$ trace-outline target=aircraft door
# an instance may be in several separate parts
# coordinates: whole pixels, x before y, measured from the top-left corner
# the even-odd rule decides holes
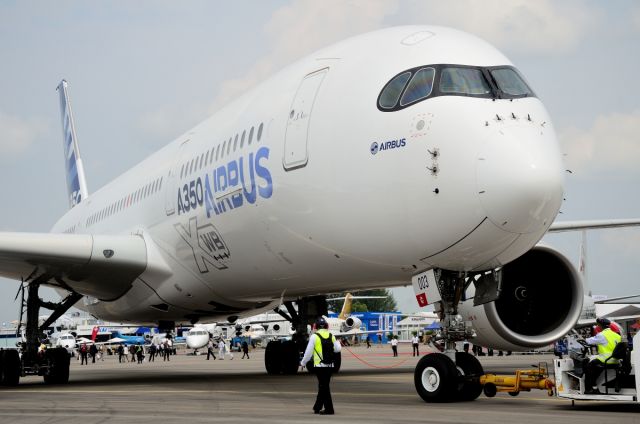
[[[181,164],[184,154],[185,148],[188,144],[189,140],[187,139],[180,145],[178,154],[167,175],[165,186],[165,211],[167,216],[173,215],[175,212],[177,197],[178,182]]]
[[[283,163],[284,169],[289,170],[304,167],[308,161],[308,150],[307,141],[311,115],[316,96],[322,82],[329,68],[325,68],[309,74],[303,79],[295,95],[290,111],[286,129]]]

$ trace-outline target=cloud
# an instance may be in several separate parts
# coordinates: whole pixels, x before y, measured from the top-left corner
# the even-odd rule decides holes
[[[264,80],[280,68],[316,50],[348,37],[379,28],[385,17],[396,12],[398,0],[332,0],[314,1],[306,0],[293,2],[276,10],[264,27],[265,36],[269,38],[273,47],[266,55],[255,63],[245,75],[225,82],[221,85],[220,90],[210,109],[213,112],[232,99]]]
[[[591,128],[586,129],[568,128],[559,134],[560,141],[567,155],[566,164],[573,171],[576,178],[585,178],[596,177],[600,178],[615,177],[622,174],[636,174],[640,173],[640,118],[640,109],[630,113],[614,113],[597,117]]]
[[[47,125],[42,120],[34,118],[30,119],[24,119],[16,116],[10,115],[0,112],[0,158],[8,159],[18,156],[23,152],[28,149],[37,137],[46,130]]]
[[[187,128],[191,128],[206,118],[207,112],[205,107],[198,107],[193,105],[189,108],[185,109],[179,109],[171,106],[158,109],[148,112],[140,116],[137,120],[137,127],[144,133],[158,139],[162,142],[166,142],[180,136]],[[143,140],[156,143],[147,137]]]
[[[415,9],[414,15],[431,24],[438,24],[455,27],[477,35],[502,49],[522,49],[546,53],[560,54],[577,45],[587,33],[594,20],[595,11],[591,9],[583,2],[574,1],[556,2],[549,0],[530,1],[526,0],[485,0],[481,1],[471,0],[458,0],[454,2],[417,2],[412,5]]]

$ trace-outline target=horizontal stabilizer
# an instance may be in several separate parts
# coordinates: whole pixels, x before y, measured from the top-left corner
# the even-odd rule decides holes
[[[640,226],[640,218],[633,219],[621,219],[599,220],[572,221],[560,222],[554,222],[547,231],[551,233],[556,232],[571,231],[589,229],[593,229],[616,228],[625,227]]]
[[[121,235],[117,236],[37,233],[0,233],[0,276],[18,280],[32,281],[36,280],[69,289],[83,295],[87,295],[103,300],[113,300],[127,292],[133,282],[147,267],[147,250],[145,242],[142,237],[133,235]]]

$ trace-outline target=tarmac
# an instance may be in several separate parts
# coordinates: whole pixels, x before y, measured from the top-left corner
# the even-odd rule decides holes
[[[291,376],[268,376],[264,370],[264,350],[260,348],[250,351],[251,359],[241,359],[241,353],[234,353],[234,360],[206,360],[206,355],[192,356],[183,351],[166,362],[156,358],[155,362],[133,363],[118,363],[117,356],[105,356],[104,361],[82,365],[72,358],[70,383],[59,386],[45,385],[40,377],[24,377],[17,388],[0,388],[0,423],[128,423],[189,423],[213,422],[234,423],[314,423],[319,422],[346,423],[528,423],[640,423],[640,405],[596,402],[575,403],[548,396],[545,391],[522,392],[517,398],[502,392],[492,399],[482,395],[475,401],[462,403],[430,404],[423,402],[416,392],[413,381],[413,370],[419,358],[411,356],[409,346],[400,344],[400,357],[392,357],[390,346],[352,347],[343,350],[342,370],[331,380],[336,416],[315,416],[311,410],[316,394],[316,378],[305,372]],[[546,360],[551,368],[553,356],[548,355],[515,355],[507,356],[480,357],[486,372],[505,374]]]

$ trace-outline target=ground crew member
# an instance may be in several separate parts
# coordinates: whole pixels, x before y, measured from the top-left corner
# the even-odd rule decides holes
[[[340,352],[341,346],[334,336],[328,330],[328,322],[323,318],[319,318],[316,322],[316,333],[310,337],[303,357],[300,364],[303,368],[313,355],[314,368],[318,381],[318,391],[316,400],[312,410],[317,414],[330,415],[335,414],[330,391],[330,381],[333,370],[333,363],[328,364],[323,362],[323,354],[322,339],[326,340],[330,339],[333,344],[333,350],[334,354]]]
[[[419,345],[420,339],[416,332],[414,334],[412,339],[413,355],[413,357],[421,355],[419,353]]]
[[[595,321],[603,330],[594,336],[585,340],[588,345],[597,345],[598,354],[589,361],[585,371],[585,393],[595,394],[600,393],[596,385],[596,380],[604,368],[604,364],[611,356],[615,347],[621,340],[621,335],[611,330],[611,321],[606,318],[599,318]],[[618,364],[618,359],[611,359],[606,364]]]

